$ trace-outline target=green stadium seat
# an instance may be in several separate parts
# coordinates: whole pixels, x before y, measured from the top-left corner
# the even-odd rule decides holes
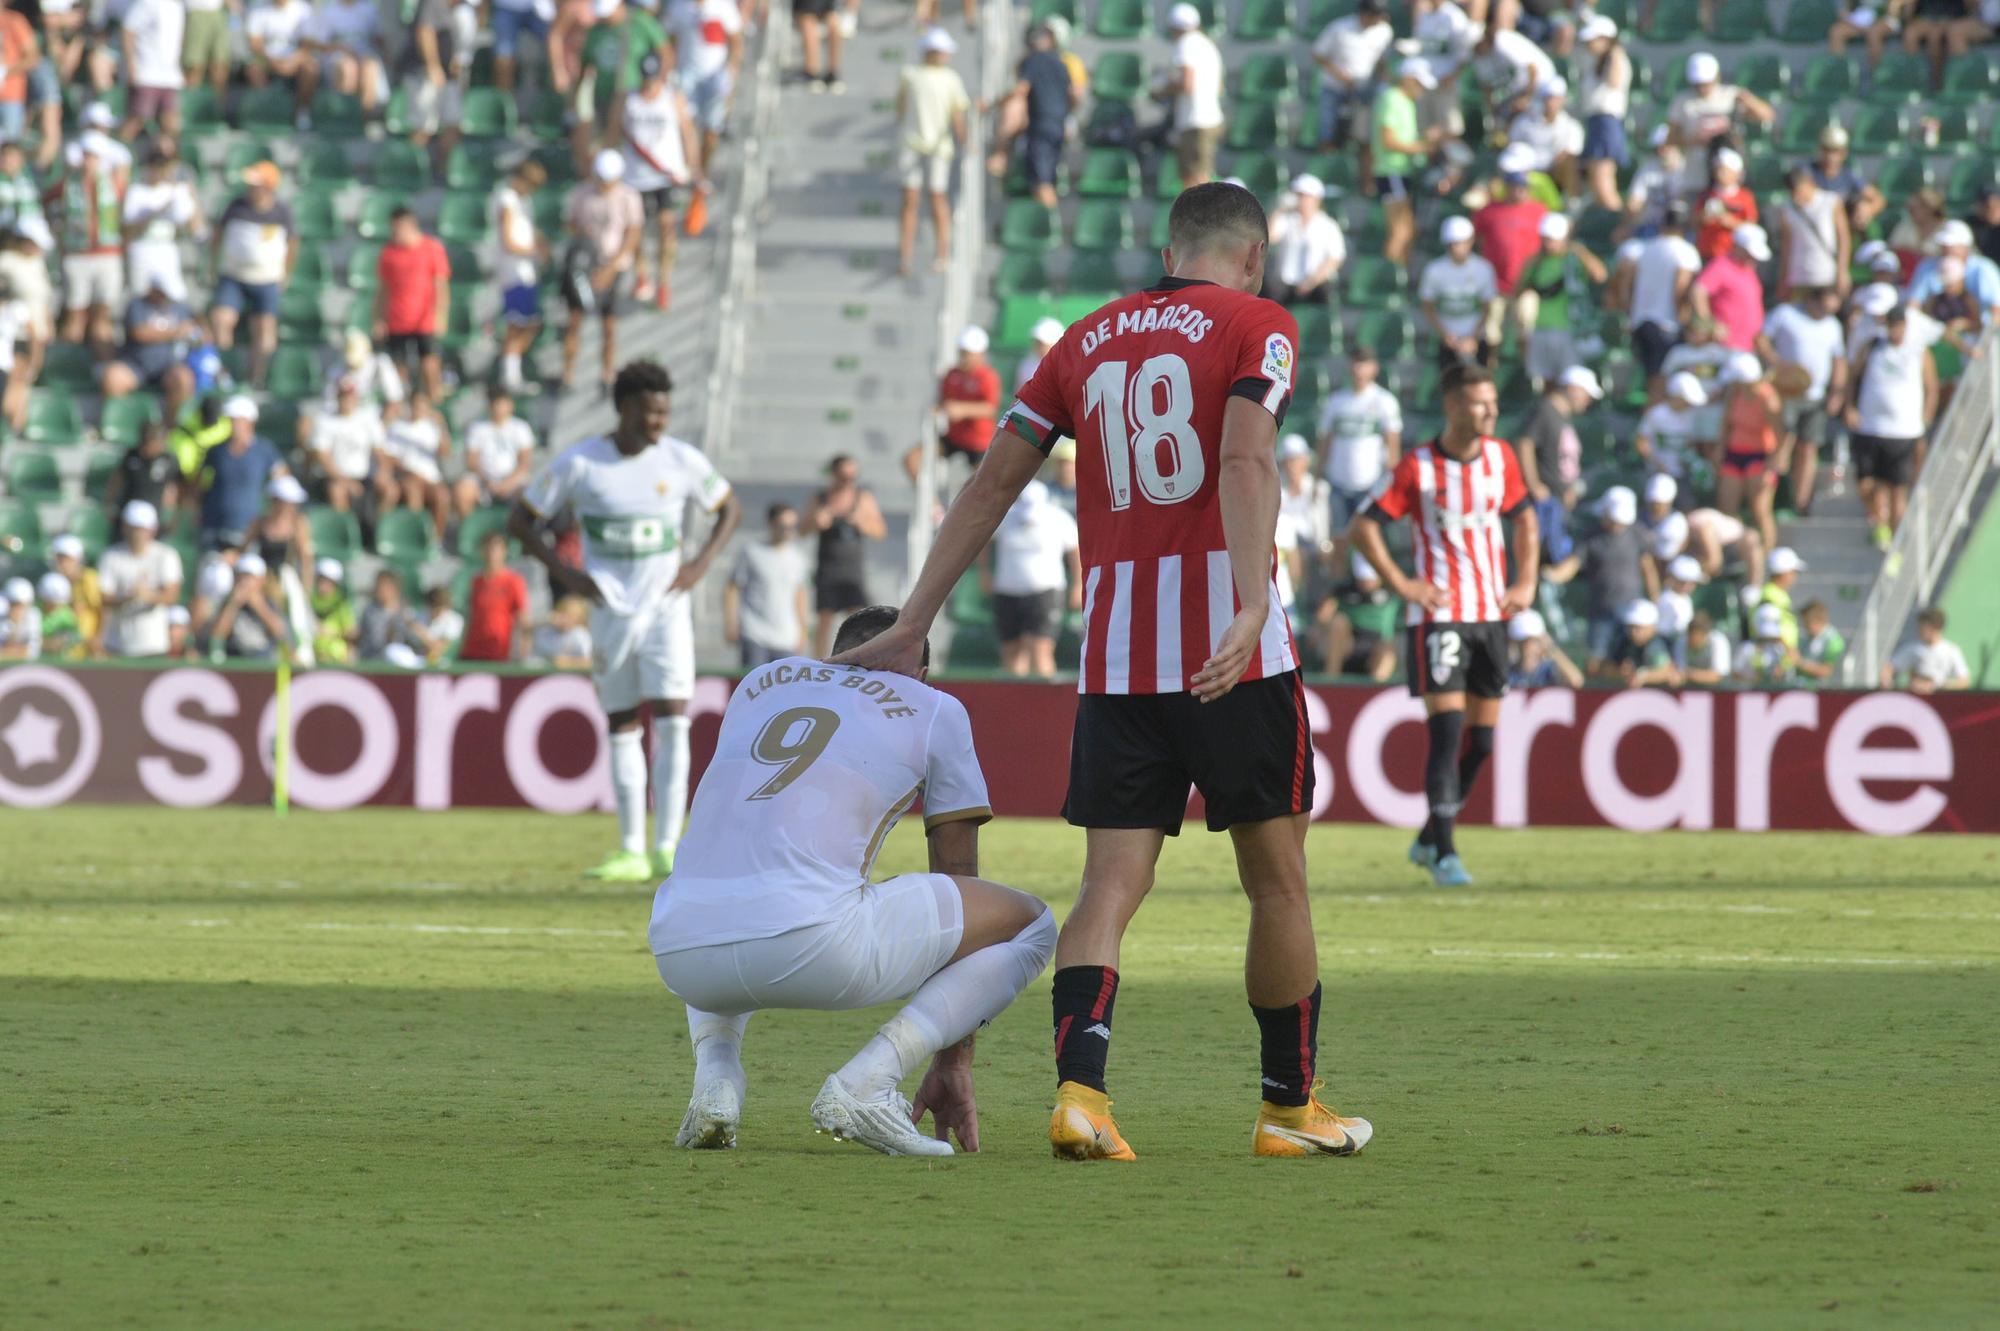
[[[145,427],[149,422],[161,419],[161,405],[153,395],[148,393],[136,393],[105,401],[100,421],[99,436],[107,443],[129,446],[137,443]]]
[[[56,446],[65,446],[81,442],[85,435],[85,427],[74,395],[64,390],[38,389],[31,393],[23,437],[32,442]]]
[[[1412,324],[1404,314],[1395,310],[1371,310],[1363,313],[1356,323],[1349,345],[1370,348],[1382,362],[1393,361],[1416,346],[1416,336]]]
[[[1065,284],[1067,291],[1093,293],[1109,291],[1124,293],[1128,284],[1121,270],[1120,255],[1117,251],[1083,251],[1076,254],[1069,270]]]
[[[285,344],[279,346],[272,356],[268,373],[267,386],[271,396],[301,401],[317,398],[320,392],[320,371],[317,351],[313,347]]]
[[[288,453],[296,446],[300,407],[297,401],[285,398],[275,398],[261,405],[257,431],[283,452]]]
[[[1645,35],[1652,43],[1671,44],[1693,42],[1701,36],[1700,13],[1696,0],[1660,0]]]
[[[1380,308],[1401,304],[1407,294],[1407,278],[1402,266],[1378,253],[1355,253],[1350,250],[1350,256],[1341,273],[1346,302],[1353,305]]]
[[[60,529],[56,534],[67,533],[75,536],[83,543],[86,563],[95,564],[114,538],[110,518],[96,500],[87,500],[67,508],[61,515]]]
[[[1827,108],[1795,105],[1780,119],[1775,145],[1778,151],[1788,157],[1811,157],[1816,151],[1820,135],[1831,119]]]
[[[1735,45],[1746,44],[1770,36],[1769,14],[1764,0],[1725,0],[1716,13],[1709,35],[1719,44]]]
[[[1233,151],[1266,151],[1276,149],[1280,142],[1281,132],[1278,109],[1275,105],[1246,101],[1239,98],[1230,109],[1223,144]]]
[[[1927,112],[1938,121],[1938,148],[1955,153],[1972,152],[1977,138],[1977,123],[1971,106],[1932,104]]]
[[[290,87],[272,86],[267,88],[245,90],[238,100],[234,120],[236,128],[258,134],[288,136],[295,133],[296,101]]]
[[[1838,0],[1789,0],[1779,38],[1789,44],[1825,45],[1831,27],[1840,15],[1841,7]]]
[[[1156,252],[1169,245],[1171,209],[1163,204],[1155,207],[1149,230],[1148,247]]]
[[[325,321],[321,309],[321,288],[315,285],[309,286],[294,282],[281,294],[279,308],[281,338],[284,343],[318,344],[326,337]]]
[[[375,553],[386,559],[400,563],[420,563],[436,552],[434,528],[426,515],[407,508],[396,508],[382,514],[377,523],[375,535]]]
[[[1056,304],[1054,317],[1066,326],[1088,318],[1104,305],[1127,293],[1116,290],[1073,292],[1060,297]]]
[[[1866,97],[1867,101],[1875,105],[1897,105],[1921,101],[1930,91],[1930,71],[1927,59],[1905,52],[1892,50],[1886,53],[1873,72]]]
[[[1275,152],[1252,152],[1236,156],[1229,162],[1224,174],[1239,177],[1250,191],[1268,202],[1288,186],[1289,176],[1286,160]]]
[[[307,513],[315,554],[343,560],[347,560],[362,548],[362,534],[357,520],[351,512],[345,513],[336,510],[328,505],[321,504],[309,506]]]
[[[445,183],[449,190],[490,192],[500,179],[500,168],[489,147],[462,142],[452,150],[446,164]]]
[[[1183,190],[1176,157],[1169,153],[1163,153],[1158,156],[1154,188],[1152,194],[1155,199],[1164,203],[1171,203]]]
[[[1239,99],[1246,102],[1273,103],[1287,102],[1295,98],[1298,92],[1297,67],[1288,53],[1266,52],[1252,55],[1243,64],[1230,84]]]
[[[1337,334],[1330,310],[1325,305],[1296,305],[1292,310],[1299,327],[1299,353],[1302,360],[1310,361],[1333,354],[1338,349]]]
[[[1074,192],[1083,198],[1137,198],[1141,192],[1141,172],[1137,155],[1128,149],[1116,148],[1093,148],[1088,151],[1075,181]]]
[[[1893,155],[1885,158],[1878,166],[1874,182],[1888,199],[1905,199],[1918,190],[1931,186],[1934,182],[1933,175],[1923,157],[1916,155]]]
[[[345,285],[359,296],[364,292],[371,292],[378,284],[378,272],[377,263],[381,246],[364,244],[350,250],[344,269]]]
[[[1861,108],[1851,121],[1850,148],[1856,154],[1872,156],[1892,152],[1914,138],[1914,118],[1907,115],[1902,105],[1869,105]]]
[[[294,218],[301,240],[307,242],[324,242],[340,238],[346,231],[338,216],[331,189],[323,186],[306,188],[293,201]]]
[[[453,193],[445,196],[439,211],[436,234],[446,241],[464,244],[480,244],[491,238],[487,212],[487,195],[483,192],[470,193]]]
[[[1794,81],[1793,100],[1815,106],[1825,107],[1856,95],[1859,84],[1857,67],[1849,58],[1822,52],[1809,60],[1800,78]]]
[[[1358,159],[1354,153],[1335,153],[1316,154],[1304,162],[1304,170],[1319,178],[1329,191],[1343,195],[1358,194],[1363,186]]]
[[[1139,53],[1127,50],[1110,50],[1100,56],[1091,72],[1090,92],[1099,101],[1131,102],[1145,90],[1144,66]]]
[[[123,455],[123,451],[115,448],[101,448],[90,453],[86,460],[84,475],[84,493],[88,496],[100,496],[105,494],[110,478],[119,468]]]
[[[294,263],[291,281],[316,287],[324,287],[332,281],[332,274],[324,246],[301,246]]]
[[[1036,253],[1004,253],[993,279],[992,290],[996,297],[1043,294],[1053,290],[1053,284],[1042,256]]]
[[[370,181],[375,188],[415,193],[423,190],[430,185],[430,160],[426,151],[406,141],[392,141],[381,145],[371,164]]]
[[[185,88],[179,100],[184,134],[197,138],[227,127],[223,102],[210,87],[204,85]]]
[[[1058,311],[1056,298],[1047,295],[1031,296],[1008,297],[1001,302],[997,326],[994,330],[992,340],[996,346],[1024,348],[1031,344],[1031,330],[1042,318],[1055,316]]]
[[[1787,164],[1779,154],[1767,149],[1755,149],[1746,154],[1745,185],[1754,193],[1760,196],[1784,189]]]
[[[1945,189],[1948,206],[1955,213],[1970,206],[1982,190],[1996,182],[1996,163],[1992,158],[1983,156],[1961,159],[1955,163],[1948,178]]]
[[[352,153],[348,147],[335,142],[320,142],[311,145],[302,157],[299,173],[301,183],[312,186],[337,188],[353,181],[356,177]]]
[[[387,240],[390,232],[390,216],[399,207],[404,206],[410,201],[399,195],[371,192],[364,202],[355,226],[356,233],[365,240],[380,242]]]
[[[392,94],[384,110],[384,126],[388,134],[398,139],[406,139],[415,129],[415,123],[411,117],[410,96],[406,88],[398,87]]]
[[[490,532],[506,532],[509,510],[504,505],[493,505],[474,510],[461,521],[458,534],[457,551],[462,558],[475,559],[479,557],[481,543]]]
[[[225,155],[224,170],[233,191],[245,169],[260,162],[276,160],[276,152],[266,140],[250,138],[238,140],[232,143]]]
[[[1782,55],[1769,52],[1750,54],[1738,62],[1733,72],[1733,78],[1736,83],[1769,102],[1785,97],[1790,87],[1790,67]]]
[[[453,286],[453,297],[447,326],[439,338],[440,345],[447,351],[462,355],[476,343],[489,340],[484,323],[475,317],[473,302],[461,287]]]
[[[1973,51],[1955,58],[1948,63],[1939,97],[1947,103],[1963,106],[1987,104],[2000,96],[2000,64],[1983,52]]]
[[[1112,40],[1132,40],[1144,35],[1149,25],[1149,16],[1146,0],[1099,0],[1092,27],[1094,34],[1101,38]]]
[[[364,137],[366,130],[366,117],[359,99],[328,90],[322,90],[315,96],[312,113],[314,133],[325,138],[351,140]]]
[[[1061,241],[1059,215],[1029,198],[1009,201],[1003,216],[1000,239],[1002,248],[1011,252],[1040,252],[1055,248]]]
[[[62,388],[84,392],[92,391],[95,381],[95,361],[88,347],[76,343],[53,342],[48,347],[39,382],[44,388]]]
[[[518,118],[513,97],[494,87],[473,86],[465,93],[462,105],[461,132],[468,137],[480,139],[513,138],[518,132]]]
[[[1088,199],[1081,202],[1077,213],[1072,243],[1077,250],[1119,250],[1130,248],[1134,242],[1134,231],[1130,211],[1125,201],[1109,199]]]
[[[17,555],[39,550],[44,540],[36,503],[26,498],[8,496],[0,498],[0,553]]]
[[[9,494],[16,497],[28,497],[46,500],[59,497],[62,489],[59,465],[54,456],[40,451],[10,450],[11,456],[7,458],[5,472]]]
[[[1357,0],[1306,0],[1304,7],[1304,19],[1301,35],[1309,42],[1316,37],[1325,26],[1336,18],[1346,16],[1357,12],[1358,6]]]
[[[1288,38],[1291,34],[1290,0],[1238,0],[1231,29],[1233,37],[1243,41],[1270,41]]]
[[[1078,20],[1078,12],[1076,0],[1036,0],[1030,10],[1030,24],[1039,24],[1051,18],[1060,18],[1074,27]]]

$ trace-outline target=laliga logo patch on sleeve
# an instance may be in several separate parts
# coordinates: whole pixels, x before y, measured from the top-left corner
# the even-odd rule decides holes
[[[1294,356],[1291,342],[1283,335],[1274,333],[1267,338],[1262,370],[1262,376],[1289,389],[1291,387]]]

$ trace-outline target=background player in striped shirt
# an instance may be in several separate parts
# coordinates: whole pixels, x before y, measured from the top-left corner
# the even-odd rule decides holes
[[[949,513],[897,624],[844,662],[910,671],[939,608],[1056,442],[1067,435],[1078,443],[1078,522],[1086,595],[1086,630],[1065,817],[1088,830],[1083,888],[1058,940],[1053,1001],[1059,1086],[1050,1143],[1066,1159],[1134,1159],[1110,1115],[1104,1079],[1122,933],[1148,891],[1165,837],[1179,833],[1191,784],[1204,794],[1208,827],[1231,832],[1251,912],[1245,982],[1262,1041],[1262,1107],[1252,1138],[1259,1156],[1351,1155],[1370,1139],[1370,1124],[1329,1111],[1313,1093],[1320,992],[1303,846],[1312,801],[1313,761],[1297,658],[1273,576],[1279,493],[1274,441],[1291,396],[1298,330],[1290,313],[1261,297],[1268,223],[1254,194],[1217,182],[1183,191],[1172,209],[1165,279],[1073,323],[1022,388],[978,470]]]
[[[1441,379],[1446,425],[1440,436],[1405,453],[1374,503],[1351,523],[1349,538],[1408,606],[1410,690],[1425,701],[1430,735],[1425,787],[1431,814],[1409,854],[1441,886],[1464,886],[1472,881],[1454,846],[1454,821],[1493,746],[1493,734],[1509,672],[1506,618],[1533,605],[1537,586],[1539,525],[1512,446],[1491,434],[1497,419],[1497,394],[1490,372],[1475,365],[1447,367]],[[1415,524],[1414,576],[1405,575],[1389,554],[1381,526],[1407,517]],[[1515,578],[1509,583],[1503,525],[1510,527]]]

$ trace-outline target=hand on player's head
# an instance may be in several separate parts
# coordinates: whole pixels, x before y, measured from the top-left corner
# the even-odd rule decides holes
[[[877,605],[855,611],[842,622],[833,643],[832,663],[905,674],[921,680],[927,676],[930,660],[928,638],[913,634],[898,623],[899,612],[893,607]]]

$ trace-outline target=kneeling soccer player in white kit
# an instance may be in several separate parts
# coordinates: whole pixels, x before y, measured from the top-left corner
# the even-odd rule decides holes
[[[726,708],[714,756],[701,781],[673,872],[658,889],[648,936],[667,988],[685,1002],[696,1063],[695,1087],[676,1142],[695,1149],[734,1146],[746,1081],[739,1054],[750,1015],[765,1007],[848,1011],[908,995],[908,1004],[823,1085],[810,1110],[816,1127],[891,1155],[949,1155],[954,1132],[962,1149],[978,1150],[970,1065],[974,1033],[1004,1009],[1048,965],[1057,937],[1053,915],[1043,901],[977,877],[977,827],[992,817],[965,710],[959,701],[907,675],[792,657],[747,674]],[[922,796],[931,871],[869,882],[873,861],[892,826]],[[851,651],[895,623],[895,609],[871,606],[847,618],[833,651]],[[897,1086],[930,1058],[913,1108]],[[916,1127],[926,1111],[933,1117],[935,1140]]]

